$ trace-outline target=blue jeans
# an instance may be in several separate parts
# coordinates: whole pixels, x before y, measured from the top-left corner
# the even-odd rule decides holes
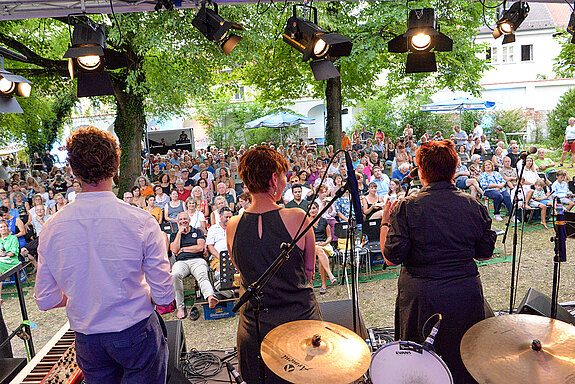
[[[512,211],[512,207],[511,198],[509,194],[506,190],[495,191],[495,190],[484,191],[485,196],[493,200],[494,208],[494,214],[499,215],[501,206],[503,203],[507,209],[510,215]]]
[[[157,315],[153,312],[151,316],[124,330],[119,332],[106,333],[87,335],[76,332],[76,338],[75,345],[77,362],[84,375],[86,384],[166,384],[168,349]]]

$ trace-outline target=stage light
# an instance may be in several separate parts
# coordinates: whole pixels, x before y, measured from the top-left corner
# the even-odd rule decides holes
[[[331,33],[323,29],[317,25],[317,8],[306,5],[293,5],[293,15],[288,20],[283,35],[283,40],[289,45],[302,53],[302,61],[306,62],[311,59],[310,65],[314,78],[318,81],[326,80],[330,78],[339,77],[339,73],[330,59],[345,56],[349,56],[353,45],[350,39],[338,33]],[[313,12],[313,21],[298,17],[296,10],[298,6],[306,8]]]
[[[0,62],[1,66],[0,71],[0,113],[23,113],[22,109],[14,96],[29,97],[31,89],[30,81],[23,77],[12,73],[4,69],[4,57],[0,55]]]
[[[571,43],[575,44],[575,12],[573,12],[570,17],[570,19],[569,23],[567,27],[567,32],[572,35]]]
[[[64,55],[64,57],[69,59],[68,68],[71,78],[77,78],[77,93],[78,97],[86,97],[108,95],[114,94],[111,78],[105,69],[116,69],[128,66],[128,61],[125,55],[107,48],[105,31],[103,25],[93,23],[89,18],[82,18],[74,27],[71,41],[71,45]]]
[[[441,52],[452,51],[453,41],[448,37],[441,33],[435,19],[434,9],[429,8],[410,10],[408,18],[408,26],[407,30],[404,34],[397,36],[388,42],[388,51],[394,53],[403,53],[408,52],[406,67],[406,73],[433,72],[437,71],[437,67],[435,55],[435,51]]]
[[[515,41],[515,37],[514,33],[525,19],[528,15],[530,9],[528,3],[519,1],[511,5],[511,7],[507,10],[504,9],[493,32],[493,37],[496,39],[505,34],[503,44],[511,43]],[[504,7],[505,9],[505,1],[504,3]]]
[[[240,24],[228,21],[218,14],[218,7],[216,3],[212,2],[214,9],[206,8],[206,4],[202,2],[202,6],[191,23],[209,40],[217,44],[221,44],[222,49],[225,54],[229,55],[239,42],[243,38],[230,32],[232,29],[243,30],[243,28]]]

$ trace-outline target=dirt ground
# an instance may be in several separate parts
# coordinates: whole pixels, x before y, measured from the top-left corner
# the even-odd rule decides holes
[[[518,266],[519,274],[516,307],[530,286],[547,295],[551,294],[553,270],[553,245],[549,239],[555,234],[551,228],[547,230],[540,226],[530,226],[524,231],[523,248]],[[394,303],[397,291],[397,279],[388,279],[359,284],[359,307],[367,327],[393,327]],[[235,345],[235,336],[238,317],[207,321],[202,318],[194,322],[188,319],[183,321],[188,351],[192,348],[203,350],[231,347]],[[511,262],[506,262],[479,267],[486,297],[491,306],[495,310],[509,309],[509,291],[511,271]],[[64,308],[43,312],[39,311],[32,297],[34,289],[29,286],[24,289],[29,318],[39,326],[33,333],[33,339],[37,351],[58,331],[67,320]],[[567,240],[567,263],[562,263],[559,302],[575,301],[575,240]],[[22,322],[17,298],[13,295],[14,289],[5,287],[3,291],[4,304],[2,309],[9,332]],[[316,291],[317,301],[329,301],[347,299],[347,291],[345,286],[329,287],[327,295],[321,295]],[[12,344],[15,355],[24,357],[26,353],[22,341],[16,340]],[[509,234],[507,241],[507,253],[511,255],[511,244],[513,236]],[[503,252],[504,248],[500,236],[495,247]],[[166,320],[175,319],[175,313],[164,315]],[[494,223],[494,228],[504,228],[503,223]],[[33,281],[34,275],[29,279]]]

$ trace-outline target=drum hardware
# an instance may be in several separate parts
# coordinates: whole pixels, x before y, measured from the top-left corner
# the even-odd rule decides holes
[[[508,384],[531,383],[560,384],[575,383],[575,327],[562,321],[535,315],[513,314],[515,315],[498,316],[486,319],[472,326],[465,334],[461,343],[461,357],[469,373],[480,383],[504,383]]]
[[[265,363],[270,370],[280,377],[293,383],[318,384],[328,383],[333,384],[347,384],[362,377],[369,367],[371,357],[369,348],[363,339],[353,331],[339,325],[323,321],[311,320],[300,320],[283,324],[275,328],[266,335],[261,345],[261,354]]]

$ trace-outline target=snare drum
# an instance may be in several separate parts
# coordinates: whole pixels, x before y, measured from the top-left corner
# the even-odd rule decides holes
[[[369,371],[373,384],[407,384],[414,383],[437,384],[453,384],[453,380],[450,372],[447,366],[435,352],[425,350],[418,344],[407,341],[398,341],[386,345],[380,348],[373,356]]]

